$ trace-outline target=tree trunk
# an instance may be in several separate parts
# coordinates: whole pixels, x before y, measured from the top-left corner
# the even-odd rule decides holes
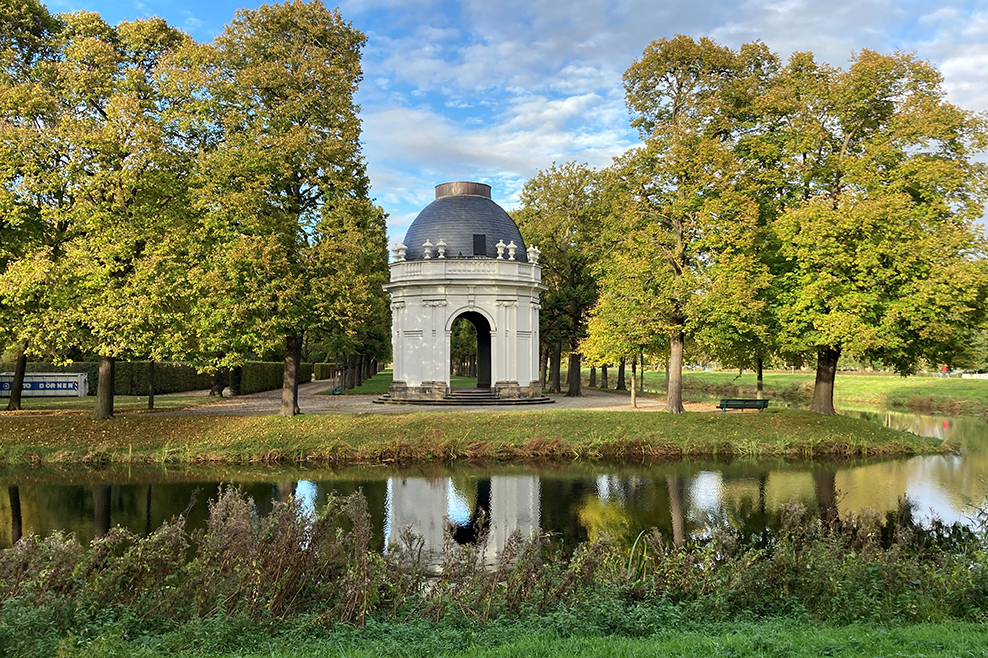
[[[601,389],[608,389],[608,367],[606,364],[601,367]]]
[[[22,520],[19,490],[18,486],[10,486],[8,489],[8,494],[11,511],[11,530],[12,544],[16,544],[18,540],[22,537]]]
[[[357,358],[355,354],[352,354],[347,357],[347,363],[345,369],[345,389],[352,389],[356,387],[356,375],[355,371],[357,363]]]
[[[568,390],[566,394],[567,397],[582,397],[582,381],[581,354],[571,349],[568,362]]]
[[[214,374],[209,395],[217,397],[223,397],[223,392],[226,386],[225,382],[224,371],[221,369],[217,369]]]
[[[148,395],[147,410],[154,410],[155,383],[155,361],[153,360],[149,360],[148,373]]]
[[[667,395],[668,395],[670,379],[670,361],[668,357],[665,359],[664,370],[664,389]]]
[[[553,393],[561,393],[561,342],[558,341],[553,343],[550,358],[550,380],[549,391]]]
[[[28,341],[24,340],[21,344],[16,362],[13,380],[7,407],[7,411],[20,411],[22,408],[22,398],[23,384],[26,371],[27,357],[26,352],[28,345]]]
[[[300,413],[298,403],[299,365],[301,358],[302,336],[286,336],[286,349],[284,357],[284,367],[282,397],[279,415],[283,416],[292,417]]]
[[[355,375],[355,383],[357,387],[361,386],[364,381],[364,358],[362,354],[356,354]]]
[[[684,350],[684,337],[681,331],[675,331],[672,335],[670,341],[670,357],[669,384],[667,392],[667,412],[677,414],[685,411],[682,401],[682,373]]]
[[[539,380],[543,388],[547,388],[547,381],[548,369],[547,365],[549,352],[548,347],[544,345],[540,347],[540,362],[539,366],[540,370],[539,376]]]
[[[626,383],[626,378],[625,374],[626,366],[626,359],[622,358],[619,363],[616,390],[627,390]]]
[[[597,370],[595,366],[591,366],[590,370],[589,381],[589,388],[597,388]]]
[[[115,358],[100,355],[96,405],[93,416],[94,419],[108,419],[113,418],[114,405],[115,371]]]
[[[636,382],[636,369],[637,357],[633,357],[632,361],[631,376],[631,404],[633,408],[637,408],[637,400],[636,395],[637,391]]]
[[[644,355],[640,353],[639,358],[640,367],[639,386],[639,392],[644,395],[645,389],[645,368]]]
[[[834,386],[838,360],[841,352],[840,348],[825,347],[819,348],[813,399],[810,411],[826,415],[836,415],[833,403]]]
[[[108,485],[94,485],[93,490],[94,514],[94,532],[96,539],[105,536],[109,531],[111,524],[111,487]]]
[[[764,399],[763,382],[763,359],[759,356],[756,361],[756,398],[760,400]]]

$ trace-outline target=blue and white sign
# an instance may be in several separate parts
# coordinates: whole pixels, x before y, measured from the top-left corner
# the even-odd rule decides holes
[[[76,396],[83,397],[88,395],[88,376],[84,373],[25,373],[21,396],[26,397],[69,397]],[[10,397],[14,376],[13,372],[0,373],[0,397]]]

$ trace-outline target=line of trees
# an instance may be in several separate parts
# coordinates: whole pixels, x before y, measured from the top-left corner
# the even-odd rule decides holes
[[[366,37],[320,2],[291,1],[239,12],[212,43],[200,44],[157,17],[110,26],[92,12],[53,15],[35,0],[0,0],[0,342],[18,345],[20,378],[27,356],[63,360],[74,353],[99,355],[100,365],[96,418],[112,418],[114,362],[124,357],[187,361],[208,372],[234,367],[256,354],[284,353],[283,415],[298,414],[298,369],[306,336],[337,356],[367,350],[380,359],[387,358],[390,318],[381,285],[388,274],[385,214],[368,199],[368,182],[360,145],[360,123],[353,97],[361,78],[360,53]]]
[[[834,378],[841,354],[883,363],[905,376],[924,362],[949,364],[971,350],[984,323],[988,285],[984,236],[977,224],[988,198],[988,169],[972,157],[988,147],[987,118],[947,103],[938,70],[911,54],[856,53],[846,69],[820,63],[809,53],[796,53],[785,63],[758,41],[733,50],[709,40],[678,36],[653,42],[625,73],[626,102],[643,143],[598,173],[583,165],[554,166],[533,178],[525,188],[519,223],[527,240],[542,243],[549,303],[541,326],[546,347],[558,354],[560,342],[570,341],[570,380],[579,376],[580,354],[594,364],[668,360],[668,412],[682,413],[682,366],[690,350],[731,366],[760,370],[770,359],[817,363],[812,411],[832,415]],[[534,217],[549,217],[543,227]]]

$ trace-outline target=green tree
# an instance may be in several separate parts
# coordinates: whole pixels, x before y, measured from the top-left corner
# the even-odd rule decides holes
[[[321,3],[296,1],[239,11],[210,48],[201,49],[189,57],[190,67],[205,66],[204,86],[192,94],[205,100],[201,111],[193,119],[209,127],[196,130],[207,137],[200,159],[197,196],[202,219],[203,255],[196,259],[194,304],[199,326],[197,348],[214,366],[235,365],[249,353],[264,353],[281,343],[285,358],[281,415],[298,414],[298,366],[305,332],[338,325],[342,316],[358,317],[353,290],[370,290],[366,277],[357,282],[370,242],[386,256],[386,245],[379,235],[370,238],[358,225],[368,226],[367,181],[360,153],[360,125],[353,97],[361,77],[360,53],[365,37]],[[355,330],[348,325],[342,333],[351,337]]]
[[[51,95],[45,82],[54,54],[52,41],[62,24],[35,0],[0,0],[0,343],[16,344],[18,354],[13,384],[7,410],[21,409],[21,390],[26,366],[32,320],[36,319],[44,302],[45,287],[39,284],[38,252],[53,245],[53,227],[45,227],[41,209],[54,201],[50,195],[42,194],[35,183],[39,177],[49,179],[53,159],[45,147],[44,134],[52,109]]]
[[[181,189],[178,163],[172,156],[160,120],[164,107],[154,82],[155,72],[165,55],[188,38],[159,19],[109,26],[96,14],[81,12],[60,17],[65,28],[51,33],[47,43],[53,54],[36,62],[37,82],[21,88],[35,100],[21,114],[22,125],[29,127],[20,146],[32,146],[17,182],[20,197],[32,199],[45,236],[4,275],[4,296],[29,300],[31,313],[25,315],[20,334],[34,353],[62,358],[72,349],[100,354],[101,364],[95,418],[107,418],[113,415],[113,363],[118,356],[144,350],[147,340],[146,319],[157,311],[153,292],[168,286],[156,276],[140,276],[146,266],[161,259],[165,237],[178,229],[172,209],[182,205],[171,202]]]
[[[690,331],[688,306],[702,286],[708,261],[704,239],[714,224],[735,220],[730,216],[747,212],[746,204],[736,208],[727,197],[732,189],[732,155],[719,131],[719,96],[726,81],[736,76],[737,56],[730,50],[705,38],[698,41],[682,36],[654,41],[625,73],[626,100],[635,126],[646,145],[629,153],[614,164],[616,208],[610,216],[612,251],[622,251],[627,259],[641,264],[636,269],[642,294],[650,295],[652,334],[670,337],[669,383],[667,409],[670,413],[682,413],[682,367],[687,336]],[[603,287],[616,285],[622,274],[616,271],[602,283]]]
[[[580,341],[586,334],[585,327],[586,315],[597,299],[597,284],[593,275],[593,263],[598,257],[601,247],[597,240],[602,214],[600,174],[586,164],[569,163],[538,172],[524,187],[521,197],[523,207],[516,215],[517,222],[527,243],[540,246],[543,281],[550,289],[543,295],[540,335],[554,345],[561,335],[568,343],[569,353],[567,396],[581,396],[581,366]],[[554,359],[553,372],[559,372],[560,351],[555,347],[550,358]]]
[[[765,362],[778,352],[778,282],[788,269],[780,253],[780,242],[774,227],[778,217],[798,196],[796,188],[783,174],[784,149],[782,104],[786,95],[780,92],[779,59],[761,43],[743,44],[736,54],[731,76],[724,80],[714,99],[716,105],[714,129],[731,153],[730,168],[723,171],[732,181],[732,186],[724,189],[721,201],[733,209],[729,212],[713,212],[715,220],[703,238],[708,261],[700,289],[689,306],[688,312],[698,345],[703,353],[724,365],[755,369],[757,377],[757,396],[763,397],[763,369]]]
[[[786,174],[802,191],[800,202],[785,209],[777,224],[782,253],[792,270],[783,280],[779,316],[783,339],[791,349],[816,353],[817,365],[812,411],[833,415],[833,384],[840,354],[883,362],[908,375],[923,358],[935,363],[948,363],[983,315],[986,290],[983,237],[973,222],[982,215],[986,198],[985,167],[971,158],[987,146],[985,119],[946,102],[938,70],[908,54],[883,55],[865,50],[855,56],[847,70],[820,65],[807,52],[794,55],[781,75],[789,103],[786,115]]]

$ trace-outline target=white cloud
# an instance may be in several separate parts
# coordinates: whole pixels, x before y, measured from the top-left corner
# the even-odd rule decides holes
[[[916,0],[907,6],[892,0],[747,0],[731,4],[712,0],[678,3],[649,0],[534,0],[466,0],[454,6],[429,1],[355,0],[343,4],[345,16],[388,16],[369,31],[364,67],[377,88],[362,90],[367,150],[375,193],[395,204],[395,217],[412,215],[432,199],[432,185],[448,179],[478,178],[491,183],[498,201],[511,206],[526,178],[555,161],[582,160],[601,167],[634,143],[624,103],[621,75],[651,40],[682,33],[695,37],[707,36],[732,47],[759,39],[784,58],[796,51],[812,50],[820,60],[844,67],[853,53],[862,49],[913,51],[941,67],[950,99],[970,109],[988,110],[988,12],[973,13],[961,0]]]

